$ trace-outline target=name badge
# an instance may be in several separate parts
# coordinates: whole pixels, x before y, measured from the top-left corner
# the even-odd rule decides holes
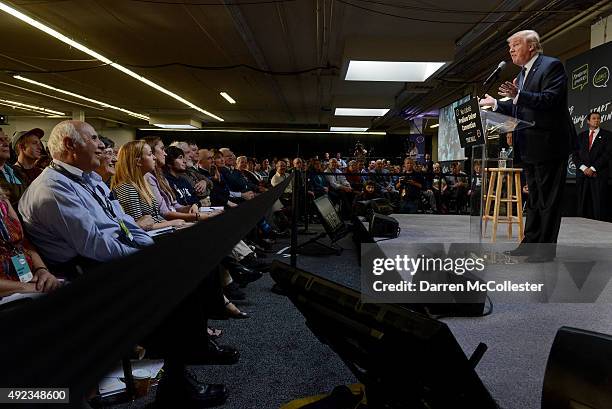
[[[22,252],[11,257],[11,260],[17,274],[21,282],[29,282],[33,279],[33,275],[28,264],[25,256]]]
[[[119,224],[122,230],[125,235],[130,241],[134,241],[134,238],[132,234],[128,228],[125,224],[123,220],[119,219]]]

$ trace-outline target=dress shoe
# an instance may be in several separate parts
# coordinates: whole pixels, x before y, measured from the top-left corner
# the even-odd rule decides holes
[[[247,299],[246,298],[246,294],[241,290],[240,290],[239,286],[236,282],[232,281],[232,282],[224,287],[223,292],[226,297],[231,300],[238,301]]]
[[[234,263],[236,264],[227,265],[230,274],[234,281],[242,288],[246,287],[247,284],[262,278],[263,274],[259,271],[254,270],[238,263]]]
[[[223,384],[209,384],[201,383],[192,375],[185,370],[183,374],[172,376],[164,375],[160,381],[158,387],[154,407],[157,409],[168,409],[183,408],[194,409],[214,407],[224,404],[228,396],[228,390]]]
[[[212,340],[208,340],[208,348],[203,362],[204,364],[223,365],[232,365],[238,362],[240,355],[239,351],[235,348],[227,345],[220,345]]]
[[[252,269],[263,272],[269,270],[271,266],[271,263],[262,261],[257,259],[254,255],[250,255],[246,257],[245,257],[241,260],[240,261],[240,265],[241,264],[251,269]]]
[[[250,315],[238,309],[234,304],[230,302],[226,302],[225,307],[225,317],[228,319],[243,319],[250,318]]]

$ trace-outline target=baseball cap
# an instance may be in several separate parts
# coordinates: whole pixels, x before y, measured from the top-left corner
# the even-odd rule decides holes
[[[34,135],[38,137],[40,139],[44,136],[44,132],[42,129],[38,128],[34,128],[28,131],[16,131],[13,135],[11,142],[12,149],[16,151],[16,146],[22,138],[23,138],[30,135]]]

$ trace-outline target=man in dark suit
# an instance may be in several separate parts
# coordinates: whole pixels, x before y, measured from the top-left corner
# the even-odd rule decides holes
[[[612,157],[612,132],[600,128],[601,116],[599,112],[591,112],[588,117],[589,130],[578,134],[578,149],[574,154],[573,160],[576,165],[576,181],[578,197],[578,216],[601,220],[606,220],[608,215],[608,190],[609,164]]]
[[[558,59],[542,55],[542,49],[538,34],[530,29],[516,33],[508,38],[509,50],[513,63],[522,68],[517,78],[512,82],[507,81],[500,86],[498,94],[511,99],[507,101],[498,101],[487,94],[480,102],[481,105],[493,105],[498,112],[526,121],[533,122],[535,126],[514,132],[514,162],[522,164],[525,170],[529,194],[524,238],[521,244],[536,243],[556,243],[561,221],[561,206],[566,176],[567,160],[576,137],[567,106],[567,77],[563,65]],[[554,246],[529,246],[521,245],[510,254],[517,255],[530,255],[529,261],[537,262],[550,261],[556,256]]]

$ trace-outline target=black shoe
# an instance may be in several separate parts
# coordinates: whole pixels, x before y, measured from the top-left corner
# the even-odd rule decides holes
[[[287,294],[278,284],[274,284],[272,288],[271,289],[272,292],[278,295],[281,295],[286,296]]]
[[[238,300],[236,301],[244,300],[246,299],[246,295],[244,292],[240,290],[239,286],[236,282],[232,281],[231,283],[224,287],[223,292],[228,299],[233,300]]]
[[[185,370],[183,375],[172,376],[164,375],[160,381],[158,387],[154,407],[157,409],[164,409],[185,408],[192,409],[207,408],[221,405],[226,402],[228,395],[228,390],[223,384],[207,384],[198,382],[193,376]]]
[[[264,272],[269,270],[271,266],[271,263],[258,260],[257,259],[254,255],[250,255],[246,257],[244,257],[241,261],[240,259],[240,263],[248,268]]]
[[[209,339],[207,346],[204,350],[197,350],[190,353],[188,355],[185,359],[186,364],[191,365],[231,365],[236,364],[239,360],[240,354],[238,350],[230,346],[222,345],[217,344],[215,341]]]
[[[246,287],[247,284],[262,278],[263,274],[259,271],[254,270],[238,263],[227,266],[230,274],[234,281],[242,288]]]

